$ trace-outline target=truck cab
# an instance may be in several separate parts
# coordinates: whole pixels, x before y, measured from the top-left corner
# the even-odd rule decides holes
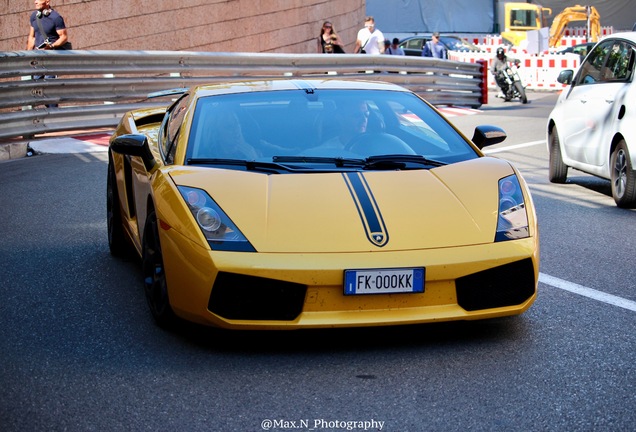
[[[548,26],[548,20],[552,13],[551,9],[535,4],[516,2],[508,2],[504,3],[500,3],[500,17],[503,21],[503,30],[501,33],[502,38],[507,42],[515,46],[519,46],[522,41],[526,40],[528,31],[539,30]]]

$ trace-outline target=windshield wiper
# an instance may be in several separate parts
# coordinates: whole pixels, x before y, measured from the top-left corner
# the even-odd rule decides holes
[[[271,159],[275,162],[297,163],[318,164],[333,164],[337,167],[341,167],[352,166],[357,167],[364,166],[366,162],[364,159],[347,158],[339,157],[328,157],[306,156],[275,156]]]
[[[405,169],[408,164],[414,164],[438,167],[447,165],[445,162],[429,159],[421,155],[412,155],[397,154],[393,155],[380,155],[368,157],[365,161],[365,169]]]
[[[236,159],[212,158],[191,158],[187,160],[187,165],[230,165],[244,167],[248,170],[261,170],[265,171],[272,170],[277,172],[282,170],[287,171],[297,171],[294,167],[287,166],[279,163],[272,162]]]
[[[235,159],[211,158],[191,158],[187,160],[187,165],[226,165],[244,167],[248,170],[279,173],[280,171],[291,172],[330,172],[334,170],[329,168],[321,169],[309,168],[303,165],[295,166],[287,164],[311,164],[318,165],[322,164],[333,165],[337,168],[357,168],[381,170],[406,169],[409,164],[413,164],[437,167],[447,165],[446,163],[426,158],[420,155],[409,155],[397,154],[395,155],[383,155],[371,156],[365,159],[334,157],[296,156],[273,156],[273,162]]]

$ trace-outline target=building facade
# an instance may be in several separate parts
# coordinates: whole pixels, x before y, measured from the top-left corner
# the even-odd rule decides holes
[[[366,0],[153,0],[52,0],[50,5],[64,17],[70,39],[75,49],[88,50],[145,50],[290,53],[317,53],[317,40],[323,21],[331,20],[350,52],[352,52],[357,32],[363,25],[366,6]],[[0,0],[0,51],[25,50],[29,28],[29,17],[35,8],[32,0]]]

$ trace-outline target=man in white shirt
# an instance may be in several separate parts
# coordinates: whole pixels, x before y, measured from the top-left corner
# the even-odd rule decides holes
[[[373,54],[375,55],[384,53],[384,37],[381,31],[375,28],[375,22],[373,16],[368,16],[365,20],[365,27],[358,32],[354,53],[360,53]]]

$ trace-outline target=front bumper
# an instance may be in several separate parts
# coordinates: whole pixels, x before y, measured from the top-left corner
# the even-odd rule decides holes
[[[481,319],[520,314],[529,308],[536,298],[539,258],[537,237],[491,244],[429,250],[326,254],[294,254],[223,252],[213,252],[203,249],[173,230],[160,233],[170,301],[176,314],[188,320],[207,325],[233,329],[289,329],[413,324],[440,321]],[[396,267],[426,267],[425,289],[424,293],[344,296],[343,282],[345,269],[388,268]]]

